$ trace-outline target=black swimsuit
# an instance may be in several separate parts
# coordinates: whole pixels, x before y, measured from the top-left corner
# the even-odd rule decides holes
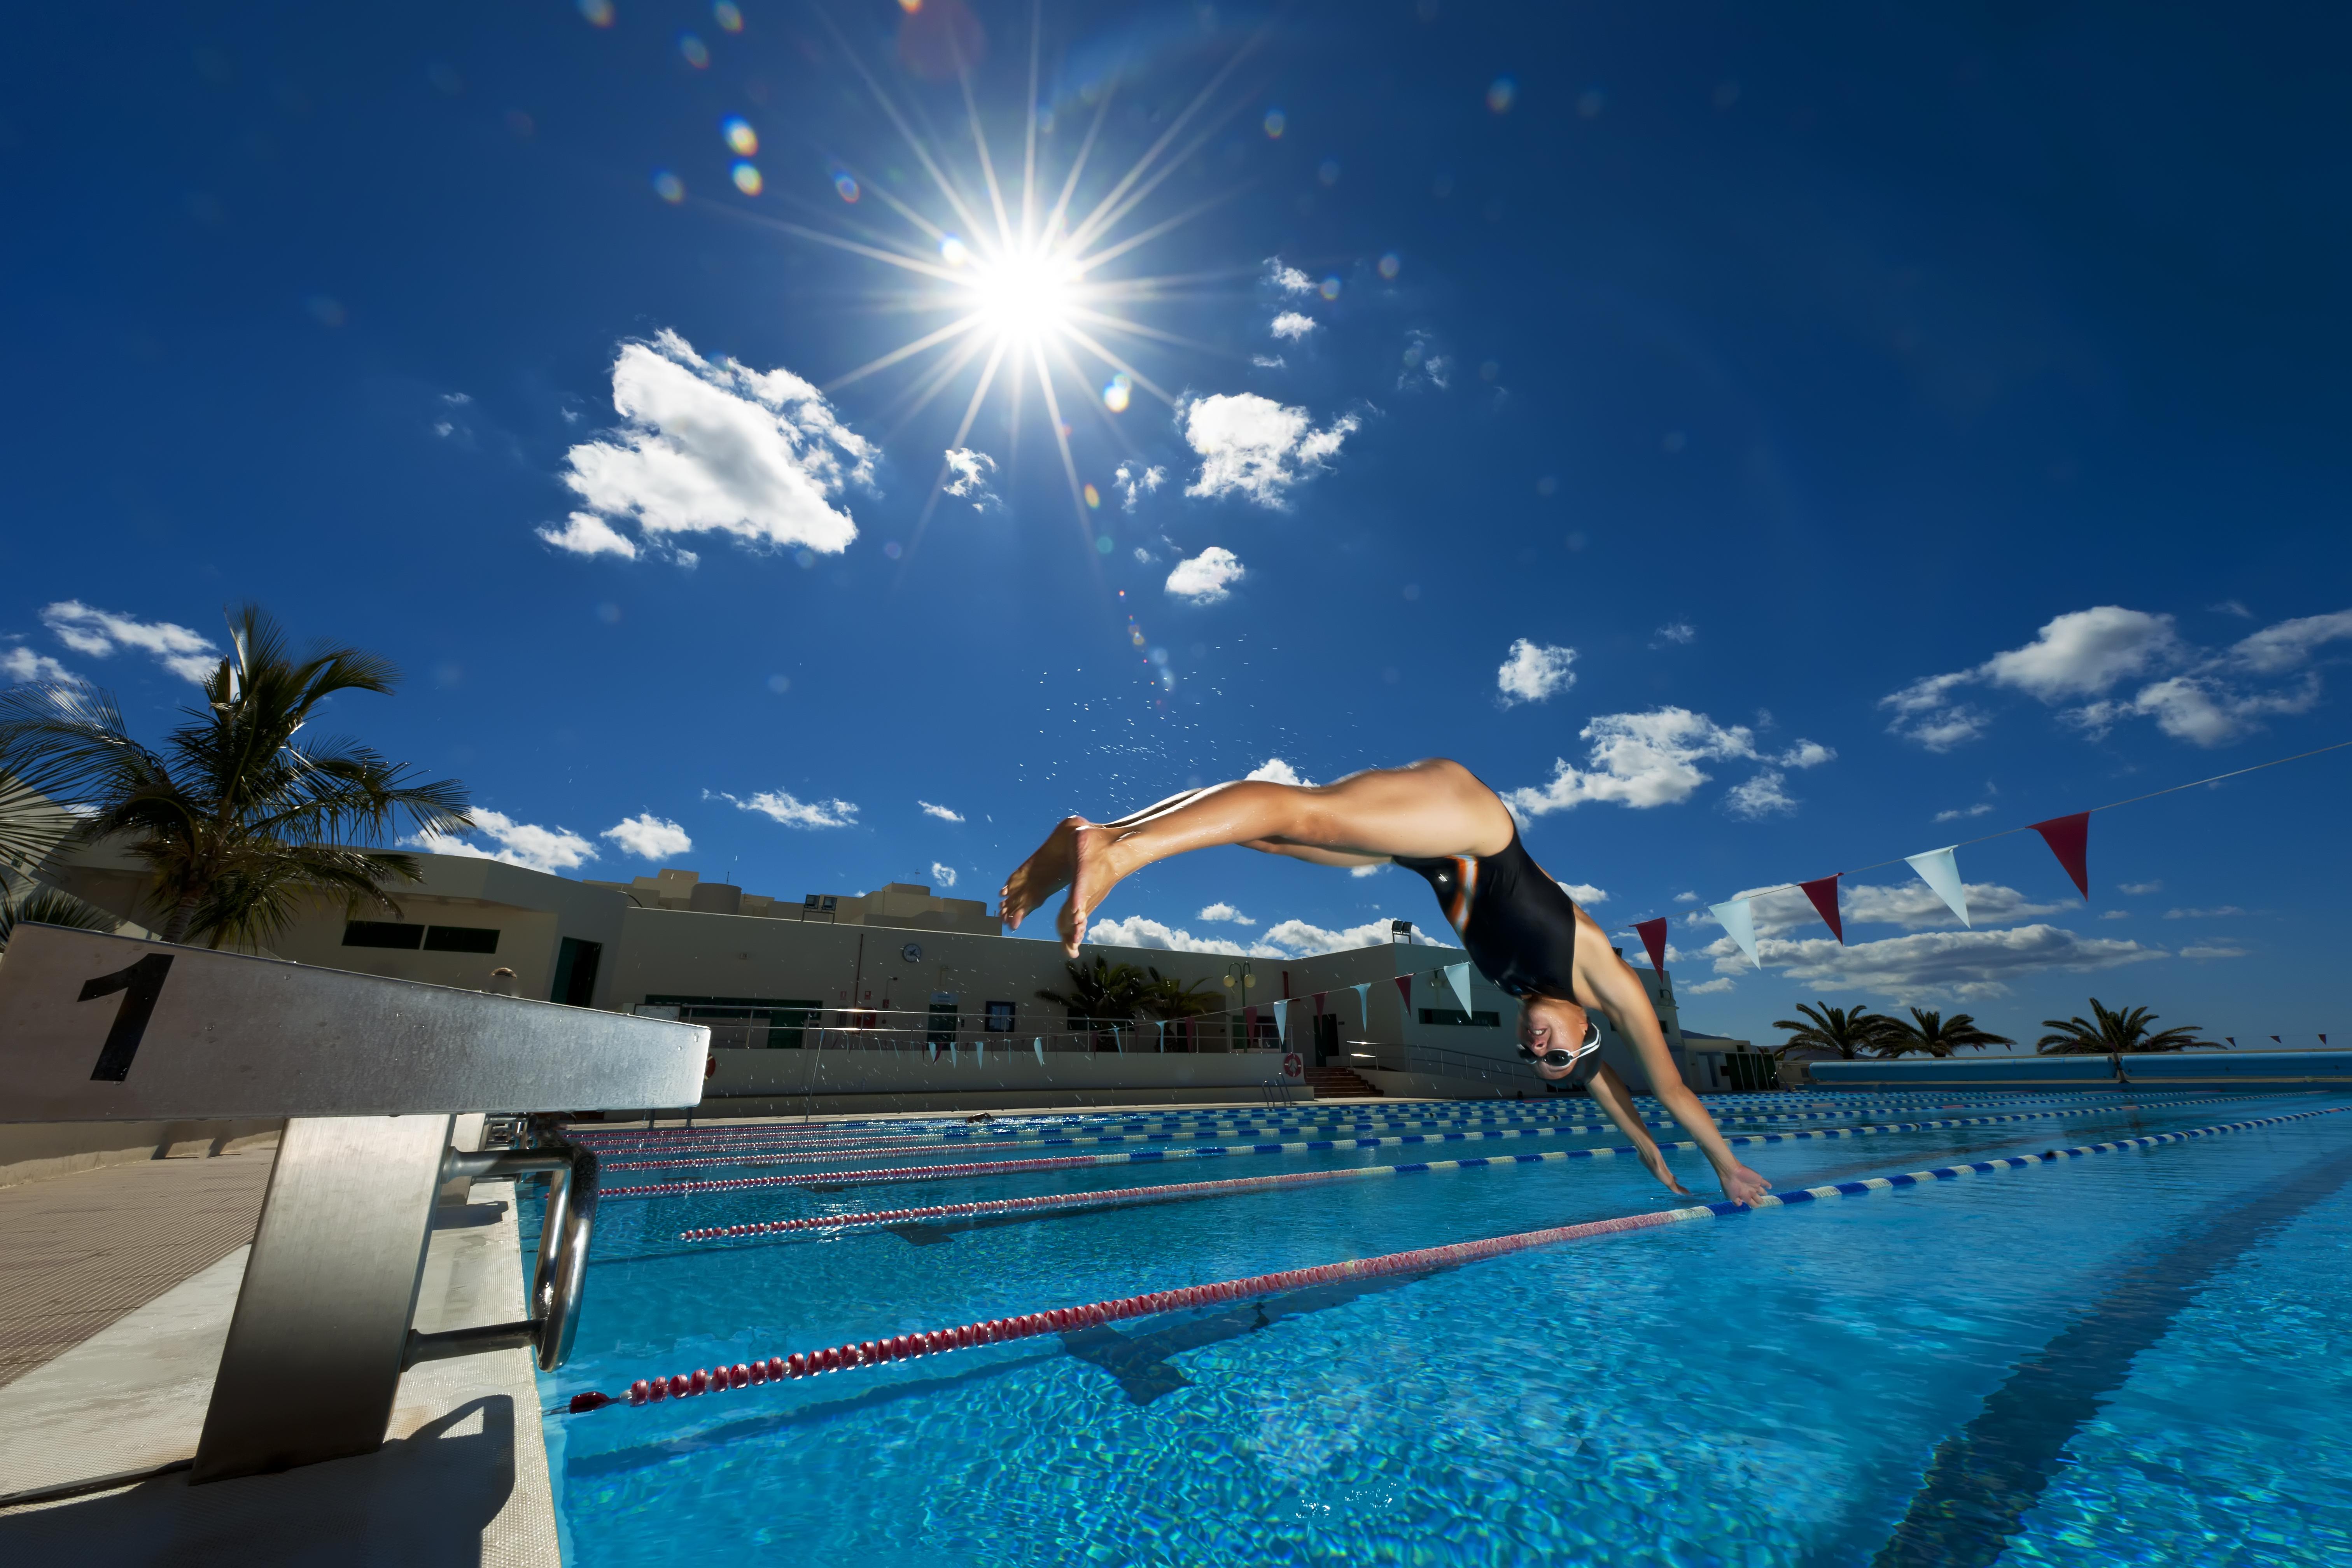
[[[1421,874],[1430,882],[1447,917],[1480,973],[1500,990],[1517,998],[1535,994],[1572,1001],[1577,908],[1565,890],[1528,855],[1515,831],[1507,849],[1492,857],[1395,858],[1395,863]]]

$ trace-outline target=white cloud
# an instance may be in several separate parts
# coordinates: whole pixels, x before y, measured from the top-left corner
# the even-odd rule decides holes
[[[585,514],[604,521],[604,532],[583,526],[577,512],[562,530],[540,529],[547,542],[583,552],[625,553],[608,542],[618,521],[634,521],[642,537],[635,543],[674,546],[676,536],[713,531],[755,548],[803,547],[837,554],[857,536],[856,523],[833,502],[847,482],[871,483],[875,447],[844,425],[815,386],[782,368],[761,374],[730,359],[706,360],[676,332],[664,330],[648,342],[624,342],[612,371],[614,404],[624,423],[619,431],[570,448],[563,480],[582,500]]]
[[[946,806],[919,799],[918,804],[923,814],[951,823],[961,824],[966,821],[965,816]]]
[[[856,826],[859,806],[844,800],[802,802],[788,792],[773,791],[758,793],[747,799],[739,799],[731,795],[723,796],[740,809],[760,813],[784,826],[814,829]]]
[[[2242,908],[2232,905],[2225,905],[2217,907],[2202,909],[2193,908],[2177,908],[2168,910],[2163,918],[2169,920],[2218,918],[2241,915],[2246,913]]]
[[[40,612],[42,620],[67,647],[90,657],[107,658],[122,647],[133,648],[151,654],[173,673],[190,681],[201,682],[217,670],[220,656],[212,641],[190,629],[172,623],[148,623],[68,599],[48,605]]]
[[[636,858],[656,860],[685,854],[692,848],[691,837],[677,823],[656,817],[649,812],[625,819],[600,834]]]
[[[1562,885],[1563,889],[1578,905],[1585,907],[1596,906],[1608,900],[1609,896],[1605,890],[1590,884],[1570,883]]]
[[[1305,408],[1286,406],[1255,393],[1214,395],[1193,401],[1185,413],[1185,437],[1190,447],[1202,460],[1200,474],[1185,493],[1198,498],[1236,494],[1259,506],[1280,509],[1289,488],[1325,468],[1346,437],[1360,427],[1355,415],[1341,416],[1322,430],[1315,430]]]
[[[956,476],[941,487],[944,494],[970,500],[975,511],[983,510],[992,506],[1003,510],[1003,502],[991,487],[991,478],[998,468],[995,460],[986,453],[968,448],[950,448],[943,453],[946,470]]]
[[[2101,912],[2099,918],[2103,921],[2113,921],[2131,918],[2131,910],[2117,909],[2110,909]]]
[[[1660,641],[1678,645],[1687,645],[1696,638],[1696,628],[1686,620],[1678,619],[1658,628],[1656,635]]]
[[[1391,940],[1391,920],[1383,917],[1337,931],[1297,920],[1285,921],[1269,928],[1265,934],[1262,956],[1306,956],[1389,944]],[[1423,936],[1423,944],[1443,947],[1447,943]]]
[[[573,553],[586,555],[611,553],[627,559],[635,559],[639,549],[634,541],[614,530],[604,520],[591,512],[573,511],[561,530],[544,526],[535,531],[547,543]]]
[[[1180,561],[1164,582],[1166,593],[1199,606],[1220,603],[1230,597],[1230,584],[1244,578],[1246,571],[1234,553],[1221,546],[1208,546],[1197,556]]]
[[[1880,700],[1893,714],[1890,730],[1937,752],[1976,739],[1989,725],[1990,716],[1955,695],[1964,687],[1980,684],[2019,690],[2048,705],[2093,698],[2063,717],[2095,738],[2128,717],[2152,718],[2165,733],[2202,747],[2219,746],[2255,731],[2264,717],[2305,711],[2320,699],[2320,682],[2314,672],[2288,688],[2260,689],[2246,683],[2297,670],[2329,643],[2352,637],[2352,610],[2284,621],[2252,634],[2219,654],[2195,648],[2179,637],[2173,617],[2105,605],[2057,616],[2043,626],[2032,644],[1998,654],[1975,668],[1924,678]],[[2127,696],[2105,697],[2115,687],[2168,668],[2174,671]]]
[[[2045,923],[2002,930],[1931,931],[1843,946],[1826,934],[1799,942],[1760,939],[1759,954],[1768,967],[1780,968],[1787,978],[1810,984],[1861,990],[1905,1001],[1926,1001],[1946,996],[1972,999],[2006,994],[2010,980],[2042,972],[2104,970],[2165,957],[2164,950],[2128,941],[2087,938]],[[1727,935],[1705,950],[1721,972],[1744,972],[1748,963]]]
[[[1218,901],[1202,909],[1195,917],[1204,921],[1226,922],[1245,926],[1256,925],[1257,921],[1244,914],[1229,902]]]
[[[2141,882],[2118,884],[2118,889],[2126,895],[2135,896],[2142,896],[2161,892],[2164,885],[2159,879]]]
[[[1699,901],[1699,895],[1694,890],[1686,890],[1674,896],[1674,902],[1694,904]]]
[[[1536,644],[1522,637],[1512,643],[1507,658],[1497,670],[1497,684],[1506,706],[1545,700],[1573,686],[1576,677],[1571,668],[1577,657],[1575,648]]]
[[[1277,256],[1265,260],[1265,280],[1280,293],[1303,295],[1314,292],[1318,287],[1316,281],[1302,271],[1283,264]]]
[[[1313,331],[1318,324],[1311,318],[1298,311],[1285,311],[1273,318],[1269,329],[1273,336],[1285,341],[1295,342],[1304,338]]]
[[[1719,977],[1694,984],[1688,984],[1678,987],[1683,994],[1690,995],[1728,993],[1736,989],[1736,982],[1728,977]]]
[[[957,871],[953,867],[939,862],[934,862],[929,868],[933,883],[936,887],[951,888],[957,884]]]
[[[1979,803],[1969,807],[1950,809],[1936,814],[1933,819],[1937,824],[1957,820],[1974,818],[1990,813],[1994,806],[1990,803]]]
[[[521,823],[493,810],[476,808],[470,812],[476,834],[490,840],[497,847],[487,850],[463,837],[428,829],[400,842],[436,854],[489,859],[546,872],[572,868],[597,856],[591,841],[566,829]]]
[[[0,650],[0,676],[15,682],[71,679],[71,673],[55,658],[37,654],[22,646],[11,646]]]
[[[1244,775],[1245,780],[1267,782],[1289,785],[1310,785],[1312,781],[1303,777],[1286,761],[1278,757],[1269,757],[1266,761]]]
[[[1801,740],[1790,749],[1770,759],[1775,766],[1802,770],[1815,767],[1834,760],[1836,752],[1818,742]]]
[[[1726,794],[1726,805],[1735,816],[1755,821],[1769,815],[1792,813],[1799,803],[1783,788],[1783,775],[1776,771],[1767,770],[1735,786]]]
[[[2195,960],[2239,958],[2246,955],[2245,949],[2233,945],[2189,945],[2179,949],[2179,957]]]
[[[1122,463],[1115,469],[1114,483],[1123,493],[1123,510],[1131,512],[1135,510],[1140,496],[1155,492],[1164,482],[1167,476],[1164,468],[1153,466],[1138,468],[1136,465]]]
[[[1234,956],[1253,956],[1251,951],[1230,940],[1196,938],[1188,931],[1171,927],[1148,917],[1132,916],[1118,920],[1099,920],[1090,922],[1086,937],[1090,943],[1171,951],[1220,953]]]
[[[1271,370],[1286,368],[1286,360],[1283,355],[1256,353],[1252,355],[1250,363],[1256,368]]]
[[[2253,613],[2239,600],[2232,598],[2208,606],[2209,610],[2214,613],[2230,615],[2243,619],[2252,619]]]
[[[1767,760],[1756,749],[1754,732],[1743,726],[1719,726],[1706,715],[1677,707],[1663,707],[1649,712],[1604,715],[1594,718],[1580,733],[1591,744],[1587,769],[1556,758],[1553,777],[1541,787],[1524,787],[1504,793],[1504,802],[1523,817],[1538,816],[1595,800],[1642,808],[1681,803],[1711,778],[1696,765],[1707,760]],[[1801,740],[1790,752],[1769,761],[1779,766],[1811,766],[1834,753]],[[1759,779],[1747,785],[1740,802],[1762,805],[1780,791],[1779,779],[1764,784]]]
[[[1351,878],[1361,879],[1376,876],[1390,868],[1390,862],[1377,862],[1350,868],[1349,873]]]

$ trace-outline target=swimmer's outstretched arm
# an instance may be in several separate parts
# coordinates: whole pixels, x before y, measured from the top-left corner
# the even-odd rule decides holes
[[[1497,854],[1509,844],[1513,830],[1510,816],[1493,793],[1458,764],[1438,758],[1402,768],[1362,772],[1326,786],[1299,786],[1240,780],[1175,796],[1111,824],[1096,824],[1078,817],[1066,818],[1008,879],[1001,892],[1000,916],[1011,930],[1061,887],[1072,889],[1056,923],[1065,949],[1075,958],[1088,917],[1119,879],[1160,859],[1209,847],[1242,845],[1328,864],[1359,865],[1392,858]]]
[[[1736,1203],[1750,1204],[1769,1191],[1771,1184],[1737,1160],[1704,1106],[1682,1080],[1664,1041],[1661,1025],[1642,982],[1610,945],[1604,932],[1580,910],[1575,978],[1578,1004],[1608,1016],[1618,1034],[1634,1047],[1658,1100],[1691,1135],[1714,1167],[1726,1195]],[[1603,1098],[1603,1106],[1639,1146],[1646,1138],[1634,1132],[1640,1122],[1626,1095],[1624,1114]],[[1675,1191],[1683,1191],[1657,1164],[1650,1168]]]
[[[1644,1125],[1629,1088],[1604,1061],[1598,1066],[1587,1090],[1635,1147],[1644,1167],[1674,1194],[1689,1195],[1688,1189],[1673,1174],[1648,1128]]]

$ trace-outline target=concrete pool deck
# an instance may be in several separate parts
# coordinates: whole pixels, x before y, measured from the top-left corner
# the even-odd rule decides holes
[[[371,1563],[559,1568],[561,1561],[538,1394],[530,1352],[518,1349],[423,1364],[402,1378],[385,1445],[376,1454],[191,1489],[184,1468],[195,1450],[272,1154],[257,1150],[245,1155],[85,1172],[0,1193],[0,1302],[40,1307],[37,1346],[60,1348],[36,1364],[21,1352],[0,1394],[0,1557],[21,1562],[72,1561],[79,1568],[124,1563]],[[522,1317],[522,1264],[510,1183],[482,1182],[469,1205],[439,1210],[420,1288],[415,1324],[427,1332]]]

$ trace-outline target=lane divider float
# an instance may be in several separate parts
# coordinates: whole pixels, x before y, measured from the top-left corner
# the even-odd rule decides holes
[[[1518,1233],[1108,1300],[767,1358],[637,1380],[619,1397],[592,1390],[572,1395],[567,1407],[576,1415],[623,1403],[639,1406],[992,1344],[1077,1331],[1136,1318],[1268,1296],[1307,1288],[1444,1268],[1559,1244],[1748,1213],[1750,1208],[1726,1201]],[[1819,1186],[1760,1198],[1751,1208],[1787,1207],[2137,1149],[2149,1148],[2342,1113],[2352,1107],[2336,1107]]]

